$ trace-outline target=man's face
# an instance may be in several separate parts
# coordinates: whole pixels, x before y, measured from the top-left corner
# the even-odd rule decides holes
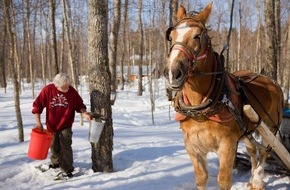
[[[65,83],[64,85],[58,88],[59,91],[64,92],[68,92],[70,84],[69,83]]]

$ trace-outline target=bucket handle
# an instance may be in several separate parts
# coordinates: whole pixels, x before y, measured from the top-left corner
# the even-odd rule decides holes
[[[52,136],[54,134],[52,133],[47,130],[43,128],[40,128],[35,126],[33,129],[34,130],[37,132],[42,133],[44,133]]]

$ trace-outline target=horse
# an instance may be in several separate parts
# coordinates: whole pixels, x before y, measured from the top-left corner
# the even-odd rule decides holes
[[[265,161],[268,155],[269,149],[263,141],[259,143],[253,138],[253,134],[257,132],[256,127],[260,124],[251,122],[243,113],[243,105],[250,104],[258,114],[261,120],[267,124],[272,133],[276,133],[282,120],[283,102],[283,93],[279,85],[272,79],[264,75],[246,70],[237,71],[233,73],[228,72],[224,65],[224,57],[214,51],[211,44],[211,39],[208,35],[206,25],[211,13],[212,7],[212,1],[203,10],[198,13],[190,16],[183,5],[180,5],[177,12],[177,23],[173,26],[168,28],[166,32],[166,37],[171,43],[171,47],[164,70],[164,76],[166,80],[167,88],[175,92],[175,96],[172,101],[176,112],[176,119],[179,123],[184,136],[184,142],[186,151],[190,158],[194,168],[196,185],[199,190],[206,189],[209,176],[206,157],[209,152],[216,152],[219,162],[219,169],[217,181],[220,190],[227,190],[231,188],[232,184],[232,172],[234,168],[239,140],[243,140],[250,157],[251,163],[251,177],[248,183],[249,189],[265,189],[265,183],[263,179]]]

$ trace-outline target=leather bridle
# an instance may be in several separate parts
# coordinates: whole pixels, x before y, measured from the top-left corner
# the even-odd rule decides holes
[[[171,31],[186,20],[190,20],[195,22],[187,27],[200,26],[202,26],[203,29],[200,35],[200,48],[197,50],[195,50],[183,42],[176,42],[173,44],[171,46],[168,56],[170,55],[172,51],[177,50],[178,50],[184,53],[188,60],[190,64],[189,71],[188,69],[188,74],[191,75],[196,66],[196,63],[201,60],[205,58],[207,58],[208,52],[207,48],[211,46],[210,41],[207,34],[207,31],[204,25],[198,21],[193,18],[185,18],[180,21],[173,27],[168,28],[166,32],[166,37],[168,41],[171,41],[170,36]],[[207,49],[203,52],[205,53],[200,54],[205,47]]]

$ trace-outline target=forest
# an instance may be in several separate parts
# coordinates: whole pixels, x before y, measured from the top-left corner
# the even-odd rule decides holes
[[[89,9],[93,1],[81,0],[3,0],[0,5],[0,60],[1,64],[0,71],[0,87],[6,89],[7,81],[13,80],[16,94],[21,91],[21,84],[24,80],[32,85],[32,98],[35,98],[34,87],[35,82],[39,80],[46,84],[59,72],[68,72],[71,76],[73,85],[77,87],[79,80],[79,76],[87,76],[89,72],[88,48],[90,40],[88,35]],[[290,5],[289,0],[237,0],[214,0],[211,18],[207,27],[215,50],[220,53],[227,44],[228,49],[226,67],[231,72],[243,69],[248,69],[268,75],[278,82],[284,90],[286,100],[289,95],[290,53],[290,17],[289,13]],[[103,4],[98,2],[95,6],[103,6],[108,16],[100,24],[106,24],[108,41],[108,62],[110,71],[111,89],[114,93],[118,87],[122,90],[125,82],[130,82],[132,73],[130,68],[135,65],[139,66],[138,74],[140,79],[139,95],[142,95],[142,67],[148,67],[147,74],[158,78],[162,76],[165,62],[171,45],[165,38],[167,28],[174,25],[176,21],[176,12],[179,5],[184,5],[188,10],[200,11],[210,0],[152,0],[148,1],[138,0],[109,0]]]
[[[87,75],[88,49],[88,0],[50,0],[46,1],[38,0],[4,0],[0,5],[1,12],[0,17],[0,54],[1,68],[0,87],[6,87],[6,81],[16,75],[20,83],[25,79],[33,85],[35,79],[50,80],[54,75],[55,70],[71,73],[76,81],[78,75]],[[214,48],[219,53],[227,43],[227,38],[229,31],[231,11],[233,5],[232,27],[229,45],[229,59],[228,68],[232,71],[243,69],[249,69],[259,72],[268,68],[267,61],[268,49],[273,49],[274,51],[276,65],[274,77],[285,90],[289,92],[289,34],[290,21],[289,10],[289,0],[283,0],[271,1],[273,5],[273,11],[268,13],[265,5],[268,0],[243,1],[213,0],[213,10],[208,27]],[[165,33],[167,28],[175,23],[174,13],[180,3],[188,9],[198,11],[206,5],[210,0],[156,0],[152,1],[132,0],[108,0],[108,34],[110,41],[109,53],[113,52],[115,56],[109,57],[112,80],[116,80],[116,72],[111,69],[121,65],[129,66],[140,62],[142,57],[142,65],[146,66],[150,65],[161,74],[168,53],[169,43],[165,39]],[[269,45],[267,27],[270,29],[273,47]],[[271,14],[272,20],[267,19],[266,14]],[[127,80],[130,73],[122,77]],[[6,14],[6,9],[9,9],[9,15]],[[11,32],[12,38],[8,38]],[[13,46],[14,50],[10,51]]]

